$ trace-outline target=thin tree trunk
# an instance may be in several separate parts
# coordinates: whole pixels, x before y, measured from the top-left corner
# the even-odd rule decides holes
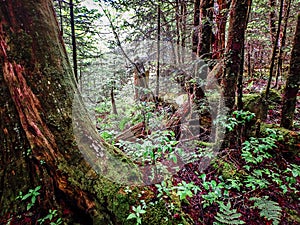
[[[69,5],[70,3],[70,16],[71,30],[72,42],[72,46],[73,64],[73,68],[75,77],[77,82],[78,82],[78,77],[77,60],[77,50],[76,39],[75,28],[74,13],[74,9],[73,0],[70,0]]]
[[[181,47],[185,47],[186,45],[186,38],[187,32],[186,34],[187,30],[186,31],[187,23],[187,6],[185,0],[181,0]],[[182,58],[184,55],[184,53],[182,53]],[[184,59],[183,60],[184,62]]]
[[[275,12],[276,4],[276,0],[269,0],[269,8],[270,6],[269,19],[270,35],[271,43],[274,44],[275,44],[276,30],[276,10]]]
[[[160,2],[158,2],[157,9],[157,57],[156,74],[156,98],[158,98],[159,94],[159,86],[160,68],[160,50],[161,32],[161,15]]]
[[[275,60],[278,47],[278,43],[280,34],[282,18],[283,6],[284,0],[280,0],[280,8],[278,22],[278,26],[276,35],[274,43],[272,52],[271,61],[269,77],[266,89],[265,96],[265,102],[268,98],[268,96],[270,91],[271,83],[272,81],[275,64]]]
[[[61,1],[63,0],[58,0],[59,7],[59,11],[60,23],[60,27],[61,35],[62,37],[64,32],[63,27],[63,20],[62,9],[62,5]]]
[[[294,115],[296,104],[297,98],[297,94],[299,90],[300,80],[300,75],[299,77],[300,71],[300,12],[298,15],[297,21],[297,25],[295,34],[294,43],[291,55],[290,69],[288,78],[287,80],[283,98],[283,106],[282,111],[281,126],[288,129],[292,128],[293,124]]]
[[[118,114],[115,100],[115,96],[114,92],[115,86],[115,81],[113,81],[111,87],[111,93],[110,91],[111,98],[112,110],[113,114],[117,115]]]
[[[245,45],[244,45],[241,52],[242,57],[241,58],[240,67],[240,71],[238,76],[237,89],[237,110],[242,110],[243,108],[243,100],[242,102],[243,94],[243,83],[244,65]],[[251,9],[251,5],[250,4],[248,11],[246,20],[246,24],[248,24],[249,20],[249,17]]]
[[[177,50],[175,57],[176,57],[176,61],[179,65],[181,62],[180,52],[181,50],[180,46],[181,38],[181,18],[182,20],[180,13],[180,4],[181,0],[176,0],[175,5],[175,11],[176,29],[176,52]]]
[[[194,55],[197,55],[197,51],[199,39],[198,34],[199,34],[200,20],[200,0],[194,0],[194,13],[193,28],[192,45],[192,51]]]
[[[285,46],[286,36],[288,21],[290,13],[291,1],[292,0],[286,0],[285,11],[283,22],[283,30],[282,34],[281,43],[280,45],[278,58],[277,67],[276,79],[275,83],[274,88],[276,88],[278,84],[278,80],[281,75],[282,75],[282,71],[283,55],[283,50]]]
[[[180,36],[181,40],[179,48],[179,52],[178,53],[180,60],[179,62],[183,63],[184,65],[185,61],[185,49],[186,45],[187,29],[187,5],[186,0],[181,0],[180,3],[180,18],[181,16],[180,23]]]

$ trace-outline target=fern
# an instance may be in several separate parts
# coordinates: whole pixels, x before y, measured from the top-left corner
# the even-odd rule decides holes
[[[273,225],[277,225],[280,223],[281,217],[281,212],[282,210],[278,203],[271,200],[268,200],[268,196],[264,196],[260,198],[254,197],[250,198],[251,201],[254,201],[254,207],[258,208],[260,211],[260,216],[265,218],[268,220],[273,221]]]
[[[241,217],[241,213],[238,213],[236,209],[231,209],[231,204],[229,201],[226,206],[224,203],[220,204],[220,213],[219,211],[215,217],[215,219],[218,221],[213,223],[215,225],[219,225],[228,224],[232,225],[245,224],[245,222],[239,219]]]

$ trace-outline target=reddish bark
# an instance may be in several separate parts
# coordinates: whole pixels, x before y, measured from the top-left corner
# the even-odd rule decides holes
[[[216,15],[216,19],[217,29],[214,40],[213,47],[213,53],[212,58],[217,59],[218,59],[223,55],[225,48],[225,33],[229,7],[230,6],[230,2],[228,2],[225,0],[217,0],[218,7],[218,11]]]
[[[225,105],[229,110],[233,110],[235,103],[237,80],[238,77],[241,72],[243,54],[244,42],[245,36],[245,32],[247,25],[247,20],[251,4],[251,0],[233,0],[231,4],[230,17],[230,21],[228,35],[228,40],[226,49],[225,54],[225,67],[223,75],[222,83],[225,100]]]

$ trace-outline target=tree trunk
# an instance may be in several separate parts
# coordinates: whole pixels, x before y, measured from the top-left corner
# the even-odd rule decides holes
[[[296,103],[297,94],[299,90],[300,76],[299,77],[300,71],[300,14],[298,14],[298,18],[295,36],[294,41],[294,45],[292,50],[290,66],[290,70],[285,89],[283,100],[282,117],[281,122],[281,126],[285,128],[289,129],[292,127],[293,123],[294,114]]]
[[[212,44],[213,38],[212,26],[213,14],[214,1],[212,0],[201,0],[200,7],[200,20],[199,25],[200,23],[199,32],[199,41],[198,46],[197,55],[203,58],[210,58],[209,55],[211,51]]]
[[[135,184],[140,181],[136,168],[121,151],[110,146],[99,139],[81,104],[80,96],[76,95],[75,81],[60,34],[60,32],[53,8],[52,1],[48,0],[25,1],[21,0],[2,1],[0,8],[0,155],[0,223],[8,224],[5,218],[10,219],[10,224],[37,224],[37,220],[46,215],[49,209],[57,209],[60,217],[70,224],[132,224],[136,221],[126,219],[130,211],[130,205],[134,205],[139,199],[124,192],[120,175],[125,168],[128,179],[123,180],[125,184]],[[148,208],[143,220],[147,224],[166,224],[164,218],[168,213],[163,203]],[[30,198],[23,201],[15,199],[21,190],[24,194],[38,186],[42,187],[29,213],[25,206],[30,202]],[[150,199],[150,189],[131,186],[133,193],[140,189],[145,190],[143,199]]]
[[[112,107],[112,113],[116,115],[118,114],[115,100],[115,96],[114,92],[115,88],[115,81],[112,81],[111,86],[110,94]]]
[[[160,50],[161,32],[161,11],[160,2],[158,2],[157,9],[157,57],[156,74],[156,91],[155,93],[157,99],[159,96],[159,89],[160,71]]]
[[[265,96],[265,101],[266,99],[267,101],[270,90],[272,80],[274,72],[275,62],[276,56],[277,54],[278,44],[281,28],[282,16],[283,8],[283,4],[284,0],[280,0],[280,9],[278,21],[278,26],[276,36],[273,45],[272,53],[271,58],[271,63],[270,68],[269,77],[266,89]]]
[[[269,19],[270,35],[271,43],[273,44],[275,43],[276,29],[276,10],[275,12],[276,4],[276,0],[269,0],[269,8],[270,6]]]
[[[233,110],[235,103],[237,80],[238,76],[241,71],[243,52],[242,50],[244,47],[245,32],[247,24],[247,20],[251,4],[251,0],[233,0],[231,4],[229,31],[228,32],[228,40],[225,55],[225,67],[223,75],[222,84],[225,100],[225,105],[229,110]]]
[[[276,75],[276,79],[275,83],[274,88],[276,88],[278,84],[278,80],[279,78],[282,74],[283,53],[284,47],[285,49],[286,36],[288,21],[290,13],[291,4],[291,0],[287,0],[285,3],[285,10],[283,22],[283,28],[281,40],[278,56],[277,70]]]
[[[200,0],[194,0],[194,15],[193,28],[192,45],[192,51],[195,56],[197,53],[198,44],[199,40],[198,33],[199,35],[200,19]]]
[[[74,11],[74,7],[73,0],[70,0],[69,4],[70,6],[70,21],[71,25],[72,41],[72,48],[73,68],[76,80],[78,83],[78,77],[77,54],[77,48],[76,39],[75,28]]]
[[[230,6],[230,2],[229,2],[225,0],[217,0],[218,8],[218,12],[216,15],[216,21],[217,29],[213,45],[213,53],[212,58],[217,59],[218,59],[223,55],[225,48],[225,37],[226,29],[227,17],[228,13],[227,10],[228,10]]]

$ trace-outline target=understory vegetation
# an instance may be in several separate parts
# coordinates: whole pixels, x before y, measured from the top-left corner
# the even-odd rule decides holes
[[[300,62],[300,0],[169,0],[108,0],[40,0],[37,5],[33,0],[4,1],[0,7],[0,225],[38,224],[43,225],[91,225],[234,225],[238,224],[261,225],[300,225]]]
[[[157,199],[163,199],[170,218],[175,217],[179,218],[181,209],[186,213],[187,224],[295,224],[300,223],[299,206],[300,195],[299,191],[300,171],[298,151],[292,152],[282,150],[283,142],[292,140],[286,140],[285,130],[275,125],[270,126],[261,124],[258,136],[245,136],[244,129],[252,129],[252,134],[256,133],[255,114],[248,111],[234,111],[228,119],[222,122],[228,132],[243,133],[239,138],[242,142],[239,148],[230,146],[217,153],[211,149],[211,143],[195,140],[190,140],[190,146],[195,146],[196,150],[189,150],[180,148],[180,142],[175,139],[173,131],[152,131],[151,123],[141,139],[132,141],[124,141],[116,139],[118,132],[122,132],[126,127],[124,120],[131,126],[149,119],[156,113],[153,109],[146,107],[140,111],[134,110],[135,114],[130,118],[122,116],[122,120],[115,120],[117,115],[109,116],[102,120],[102,127],[99,134],[109,142],[117,146],[139,163],[152,165],[159,164],[144,174],[148,179],[157,181],[162,178],[162,181],[150,186],[155,195],[148,199],[141,195],[136,201],[136,204],[131,206],[131,211],[127,218],[137,224],[143,224],[143,219],[147,214],[147,210],[151,205],[156,204]],[[171,165],[185,158],[189,158],[190,162],[182,167],[179,172],[170,177],[167,172],[165,178],[163,171],[170,169]],[[210,162],[206,169],[201,168],[204,159]],[[155,118],[160,118],[159,125],[163,120],[164,114]],[[130,185],[126,189],[130,194]],[[169,218],[165,217],[166,225]],[[113,126],[117,130],[110,130]],[[140,115],[142,111],[146,116]],[[166,164],[161,164],[162,160]],[[185,147],[189,145],[185,143]]]

